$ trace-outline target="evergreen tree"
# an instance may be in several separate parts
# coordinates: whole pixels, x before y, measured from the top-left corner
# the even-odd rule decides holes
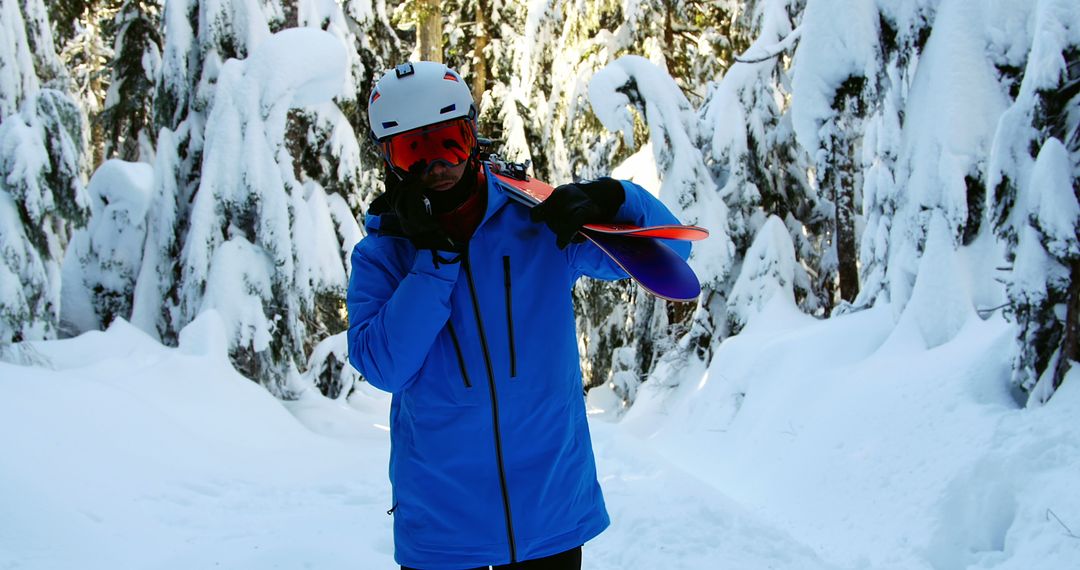
[[[154,141],[152,122],[154,87],[161,65],[160,4],[159,0],[125,0],[106,31],[114,39],[110,81],[103,108],[98,120],[104,133],[104,157],[117,157],[129,161],[150,160]]]
[[[861,165],[863,172],[863,207],[865,227],[860,246],[860,292],[852,306],[866,307],[881,301],[890,302],[893,298],[902,303],[910,293],[910,272],[916,263],[908,260],[918,253],[918,245],[911,242],[911,236],[901,215],[905,202],[902,133],[910,88],[919,67],[920,56],[929,37],[935,13],[933,6],[925,5],[907,11],[894,7],[882,6],[879,15],[879,50],[882,64],[875,79],[877,98],[870,103],[869,116],[866,120]]]
[[[62,304],[61,317],[65,329],[73,334],[105,328],[118,318],[130,320],[135,281],[140,272],[146,229],[147,210],[153,179],[152,167],[144,163],[132,163],[114,159],[105,162],[94,174],[87,189],[90,196],[90,217],[86,228],[75,231],[63,262]]]
[[[877,56],[878,14],[872,5],[860,4],[848,7],[849,17],[840,22],[833,18],[840,6],[828,0],[809,0],[802,16],[802,36],[794,57],[792,79],[792,117],[800,145],[813,157],[814,174],[832,220],[826,252],[817,268],[817,286],[827,315],[837,298],[850,303],[855,301],[859,288],[857,259],[856,213],[861,204],[859,197],[862,173],[858,163],[861,155],[863,124],[876,93],[876,79],[880,65]]]
[[[658,67],[641,57],[626,56],[617,60],[593,76],[589,88],[589,97],[597,117],[611,132],[622,133],[624,144],[632,148],[635,123],[632,107],[648,126],[650,144],[661,183],[658,195],[681,221],[706,227],[712,233],[710,239],[697,244],[691,256],[691,262],[703,284],[703,299],[710,299],[721,287],[730,269],[734,250],[729,234],[727,208],[717,192],[700,150],[695,146],[697,117],[689,102],[671,78]],[[711,349],[708,328],[699,326],[688,327],[694,305],[677,305],[663,306],[663,302],[635,292],[636,299],[618,298],[609,304],[631,301],[633,318],[623,319],[623,328],[605,327],[599,337],[611,346],[634,346],[641,377],[645,377],[662,357],[672,360],[707,359]],[[594,305],[603,293],[585,290],[582,297]],[[595,326],[603,321],[594,317],[588,324]],[[683,342],[678,339],[688,332],[691,336]],[[708,318],[699,312],[694,321]]]
[[[373,80],[394,56],[399,45],[389,25],[383,3],[354,0],[345,4],[304,4],[295,12],[273,6],[254,13],[250,3],[166,3],[162,16],[166,31],[154,109],[159,130],[149,227],[141,272],[135,291],[133,322],[172,344],[181,328],[207,307],[229,307],[228,298],[239,297],[250,310],[226,314],[233,331],[232,355],[237,368],[284,398],[296,395],[295,370],[319,338],[344,329],[342,311],[349,249],[361,236],[355,217],[375,192],[379,176],[374,150],[358,132],[367,132],[365,102]],[[253,47],[268,42],[270,28],[289,22],[327,30],[348,55],[337,104],[323,100],[290,112],[288,101],[266,101],[281,113],[251,117],[246,94],[261,88],[280,94],[280,87],[272,82],[260,86],[237,70],[227,82],[221,76],[231,57],[246,62],[232,67],[243,69]],[[229,157],[235,152],[229,131],[253,145],[251,162]],[[225,283],[236,275],[218,267],[224,255],[244,277],[238,290]],[[274,263],[268,267],[253,262],[262,250]],[[204,149],[215,139],[215,157]],[[223,94],[222,85],[242,92]],[[247,180],[240,188],[228,180]],[[296,68],[312,67],[311,61]]]
[[[28,47],[34,72],[43,86],[62,90],[73,96],[74,87],[69,73],[57,52],[77,30],[74,21],[91,3],[78,0],[70,2],[49,2],[50,13],[46,13],[46,6],[39,0],[14,0],[17,5],[10,8],[11,18],[7,20],[10,26],[22,29],[18,36],[8,35],[11,48],[24,41]],[[64,24],[56,27],[55,40],[53,26],[50,25],[50,14],[55,7],[58,9],[64,6],[70,7],[64,13],[65,17],[71,17]],[[16,9],[21,9],[22,16],[18,17],[12,12]],[[20,66],[26,64],[20,61]]]
[[[230,352],[234,365],[247,377],[260,380],[275,396],[288,399],[298,396],[298,366],[303,360],[316,294],[328,286],[344,283],[345,274],[324,196],[319,188],[306,187],[295,176],[293,161],[284,144],[288,110],[295,104],[316,104],[321,92],[309,92],[313,86],[336,83],[339,90],[345,81],[346,65],[345,48],[330,34],[312,30],[291,30],[269,37],[245,60],[229,60],[222,67],[209,118],[200,184],[193,201],[189,229],[181,255],[181,271],[184,288],[179,307],[182,319],[189,322],[202,312],[213,308],[223,315],[230,330]],[[290,70],[288,74],[274,73],[279,66]]]
[[[91,118],[87,123],[88,131],[84,136],[88,141],[92,165],[100,164],[104,158],[103,131],[100,124],[95,120],[103,108],[109,81],[108,67],[113,55],[107,26],[115,13],[113,2],[99,1],[87,5],[86,11],[74,21],[75,35],[62,44],[60,56],[71,78],[73,93],[86,117]]]
[[[158,145],[153,162],[153,178],[147,213],[147,228],[140,269],[133,288],[131,323],[149,334],[166,342],[175,342],[179,331],[174,328],[176,297],[180,288],[180,271],[178,261],[182,244],[182,228],[179,223],[181,207],[179,190],[183,187],[180,177],[182,165],[174,133],[169,128],[162,128],[158,134]]]
[[[767,219],[745,255],[740,273],[732,288],[728,301],[728,318],[731,331],[736,334],[748,322],[750,318],[764,309],[774,296],[779,295],[786,299],[789,304],[794,305],[794,279],[796,266],[795,249],[784,223],[779,217],[772,215]]]
[[[524,71],[519,81],[512,89],[521,106],[529,110],[525,128],[537,175],[552,180],[596,177],[631,155],[634,150],[620,145],[620,139],[605,131],[591,115],[585,100],[585,91],[590,77],[603,66],[623,55],[641,55],[669,73],[685,93],[704,93],[700,82],[716,76],[730,63],[730,54],[744,49],[748,40],[742,17],[742,4],[735,2],[710,3],[678,0],[626,3],[613,1],[552,0],[529,5],[518,68]],[[645,135],[645,126],[639,124],[637,135]]]
[[[794,25],[802,6],[797,2],[779,1],[757,3],[750,19],[757,37],[721,79],[710,85],[699,113],[701,127],[699,142],[713,179],[719,182],[719,191],[729,209],[730,234],[736,250],[731,277],[740,274],[741,254],[747,249],[769,214],[783,219],[796,248],[798,263],[793,270],[796,296],[804,310],[812,314],[822,309],[821,291],[812,283],[811,274],[816,275],[821,264],[819,239],[827,222],[818,194],[807,178],[809,167],[808,154],[795,142],[790,106],[778,104],[791,98],[789,73],[790,55],[800,36]],[[716,290],[717,310],[708,325],[715,344],[727,336],[725,310],[728,282]]]
[[[201,177],[205,131],[217,88],[218,76],[225,59],[246,57],[252,46],[270,36],[270,21],[280,22],[283,16],[274,6],[247,2],[211,2],[207,0],[176,0],[164,3],[162,15],[163,39],[161,69],[154,92],[154,123],[158,138],[154,188],[152,193],[150,231],[145,245],[143,270],[136,285],[133,313],[135,324],[169,344],[177,343],[179,331],[196,315],[178,309],[186,287],[178,261],[190,230],[191,205]]]
[[[329,230],[331,234],[322,234],[328,252],[339,252],[335,259],[322,258],[322,263],[338,267],[329,280],[310,272],[310,283],[314,296],[313,310],[304,316],[305,327],[304,352],[310,356],[307,366],[308,379],[329,396],[348,395],[356,375],[347,365],[345,337],[339,333],[347,328],[344,305],[351,249],[362,236],[356,213],[364,211],[374,196],[381,192],[382,160],[368,136],[366,105],[371,88],[385,70],[399,63],[401,45],[387,17],[384,3],[365,0],[351,0],[341,5],[332,2],[300,6],[297,19],[300,26],[322,29],[334,35],[347,48],[348,72],[342,92],[334,101],[292,110],[289,114],[286,143],[289,154],[295,158],[297,180],[304,186],[306,199],[320,221],[313,229],[318,232]]]
[[[1016,98],[999,120],[987,179],[993,191],[989,208],[996,234],[1005,241],[1013,269],[1006,280],[1009,303],[1007,313],[1017,324],[1017,351],[1013,359],[1012,381],[1030,394],[1029,403],[1042,403],[1049,399],[1080,355],[1080,239],[1080,139],[1077,128],[1080,112],[1080,9],[1070,2],[1041,1],[1034,9],[1035,26],[1031,36],[1017,41],[1023,49],[1003,50],[997,67],[1013,72]],[[1006,58],[1009,53],[1026,54],[1026,65]]]
[[[724,67],[723,54],[746,40],[708,31],[716,21],[735,22],[740,6],[734,3],[659,2],[621,3],[552,0],[530,4],[523,19],[526,24],[507,61],[514,61],[509,85],[493,89],[493,107],[501,119],[505,153],[515,159],[531,159],[536,175],[553,183],[608,175],[614,166],[634,154],[633,140],[646,140],[653,125],[638,117],[617,134],[604,127],[587,104],[593,74],[622,55],[641,54],[661,69],[670,72],[676,66],[687,91],[699,91],[698,78],[711,76]],[[686,329],[693,308],[666,306],[650,297],[642,297],[628,284],[607,284],[584,281],[576,288],[579,327],[586,342],[582,360],[589,386],[605,382],[611,361],[610,347],[626,345],[633,339],[643,344],[635,352],[643,378],[659,356],[674,344],[669,335]],[[647,104],[635,94],[632,104],[643,112]],[[659,332],[655,340],[645,331],[655,326]],[[617,312],[620,306],[628,306],[626,313]],[[659,154],[668,150],[653,148]]]
[[[76,102],[64,89],[69,84],[54,49],[45,10],[40,0],[3,0],[0,4],[1,24],[0,59],[4,62],[0,77],[0,163],[0,282],[0,343],[56,337],[60,307],[60,263],[72,230],[84,223],[88,203],[82,180],[85,147],[83,115]]]

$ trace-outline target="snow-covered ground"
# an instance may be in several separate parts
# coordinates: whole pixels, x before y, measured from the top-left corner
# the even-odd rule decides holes
[[[928,351],[883,308],[816,322],[778,300],[723,346],[705,376],[688,369],[681,387],[643,386],[637,405],[617,423],[595,413],[593,440],[613,526],[585,549],[585,569],[1015,568],[1066,569],[1080,567],[1080,499],[1074,487],[1080,479],[1080,378],[1070,378],[1045,408],[1019,409],[1005,387],[1010,329],[999,318],[969,322],[954,340]],[[313,395],[285,405],[230,369],[221,324],[211,311],[186,328],[179,348],[165,348],[125,322],[74,339],[17,346],[0,370],[0,569],[128,568],[393,568],[387,456],[387,395],[363,390],[346,403]]]
[[[1080,569],[1080,495],[1075,488],[1080,479],[1080,376],[1074,373],[1046,407],[1021,409],[1007,387],[1013,329],[997,313],[985,321],[972,314],[951,340],[928,350],[918,321],[903,314],[895,324],[889,305],[821,322],[801,314],[779,294],[743,332],[723,343],[700,383],[683,382],[676,390],[646,383],[620,427],[639,436],[675,464],[705,480],[755,514],[809,546],[826,561],[845,568],[951,569],[956,568]]]

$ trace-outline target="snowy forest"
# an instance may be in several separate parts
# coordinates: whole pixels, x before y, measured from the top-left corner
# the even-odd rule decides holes
[[[366,512],[389,501],[384,471],[386,402],[347,361],[345,291],[368,204],[383,191],[383,162],[369,134],[365,107],[375,79],[402,61],[443,60],[469,81],[479,108],[479,129],[507,159],[531,162],[531,175],[554,184],[606,176],[632,180],[657,195],[680,220],[710,230],[689,259],[704,289],[695,303],[664,302],[627,281],[579,281],[574,291],[579,347],[601,474],[615,525],[586,556],[586,568],[1080,568],[1080,426],[1080,2],[1062,0],[0,0],[0,401],[0,509],[17,515],[0,523],[0,567],[23,568],[100,567],[256,567],[391,568],[388,522]],[[90,498],[71,488],[83,476],[103,489]],[[249,529],[227,545],[228,519]],[[295,508],[259,506],[270,495]],[[47,537],[69,531],[58,548]],[[145,510],[147,496],[167,506]],[[142,537],[134,546],[113,533]]]

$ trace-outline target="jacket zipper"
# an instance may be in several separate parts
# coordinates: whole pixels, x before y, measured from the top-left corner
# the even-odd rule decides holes
[[[497,463],[504,508],[511,559],[511,564],[516,563],[516,549],[513,530],[511,511],[502,450],[496,389],[494,372],[482,320],[473,276],[471,270],[468,249],[462,256],[463,267],[465,271],[477,324],[487,372],[492,408],[494,441],[495,441]]]
[[[448,321],[447,323],[450,336],[455,350],[465,387],[470,389],[472,386],[469,377],[458,337],[454,328],[452,322]]]
[[[510,378],[516,377],[516,358],[512,306],[512,290],[511,277],[510,256],[503,256],[505,290],[506,294],[506,306],[510,363]]]

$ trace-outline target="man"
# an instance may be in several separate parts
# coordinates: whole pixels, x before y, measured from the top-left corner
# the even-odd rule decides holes
[[[537,568],[580,569],[582,546],[610,524],[597,478],[584,406],[571,291],[579,275],[619,280],[627,276],[594,245],[574,237],[584,223],[618,221],[647,225],[678,222],[659,201],[634,184],[610,179],[560,186],[547,201],[531,210],[509,199],[479,159],[474,106],[468,87],[456,72],[439,63],[417,62],[397,67],[380,78],[369,100],[369,120],[386,162],[386,192],[372,203],[367,219],[368,235],[354,248],[348,297],[350,360],[372,385],[393,393],[390,415],[395,557],[403,569]],[[689,255],[689,244],[673,244],[683,257]]]

